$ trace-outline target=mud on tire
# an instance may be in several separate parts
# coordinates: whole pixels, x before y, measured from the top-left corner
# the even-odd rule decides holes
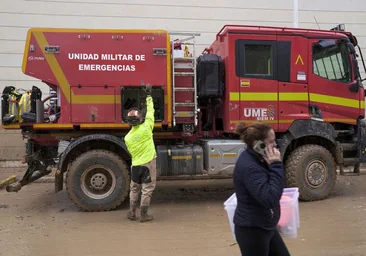
[[[66,188],[69,196],[74,203],[81,209],[85,211],[108,211],[116,208],[127,198],[129,191],[130,178],[129,171],[123,159],[116,154],[106,150],[91,150],[78,157],[71,165],[66,177]]]
[[[335,161],[331,153],[324,147],[317,145],[304,145],[295,149],[290,155],[285,163],[286,181],[287,187],[299,187],[300,199],[306,201],[313,201],[325,199],[329,195],[335,184],[336,178],[336,166]]]

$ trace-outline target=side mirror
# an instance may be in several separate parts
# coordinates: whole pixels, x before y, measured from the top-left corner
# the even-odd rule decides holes
[[[356,52],[354,45],[352,43],[348,43],[347,45],[350,53],[353,55],[357,53]]]
[[[358,82],[357,80],[356,82],[350,85],[349,90],[352,92],[358,92],[360,87],[361,87],[360,84],[359,80]]]

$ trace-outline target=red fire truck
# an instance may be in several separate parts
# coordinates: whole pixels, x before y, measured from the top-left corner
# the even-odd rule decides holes
[[[113,210],[127,198],[129,190],[131,158],[122,139],[129,129],[125,114],[131,106],[145,109],[144,86],[152,84],[155,113],[154,137],[158,154],[157,169],[159,179],[202,178],[231,177],[237,156],[246,148],[235,133],[237,123],[260,121],[269,123],[276,132],[286,171],[286,185],[299,187],[301,200],[319,200],[328,197],[335,183],[338,168],[343,175],[345,166],[353,166],[353,173],[359,173],[360,164],[366,160],[365,153],[364,92],[358,65],[358,53],[365,67],[356,37],[339,25],[331,30],[323,30],[237,25],[225,25],[217,34],[214,42],[197,57],[195,51],[197,34],[171,33],[161,30],[121,30],[33,28],[28,31],[22,68],[24,74],[39,79],[55,92],[48,97],[35,85],[31,91],[23,93],[10,85],[4,89],[2,103],[3,129],[20,129],[27,142],[25,160],[29,167],[21,180],[7,187],[7,191],[13,192],[56,169],[55,180],[55,192],[62,191],[65,177],[66,189],[73,202],[85,211]]]

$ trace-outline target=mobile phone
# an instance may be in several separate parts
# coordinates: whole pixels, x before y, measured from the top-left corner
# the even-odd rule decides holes
[[[266,155],[265,151],[266,145],[264,142],[259,140],[260,141],[257,141],[253,147],[254,151],[261,155],[265,157]]]

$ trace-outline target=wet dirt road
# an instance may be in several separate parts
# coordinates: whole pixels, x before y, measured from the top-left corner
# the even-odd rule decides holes
[[[150,223],[130,222],[125,217],[128,203],[113,212],[91,213],[80,212],[71,202],[65,191],[58,194],[53,193],[53,184],[44,184],[36,183],[24,188],[18,193],[8,193],[4,190],[0,190],[0,256],[61,256],[65,255],[112,256],[116,255],[179,256],[193,256],[240,255],[238,248],[232,236],[223,203],[232,193],[231,180],[210,180],[208,181],[169,181],[159,182],[153,201],[151,212],[156,219]],[[300,219],[301,223],[298,239],[286,241],[292,255],[306,256],[329,255],[333,256],[358,255],[366,255],[366,173],[358,177],[338,177],[336,188],[330,198],[320,202],[300,203]]]

